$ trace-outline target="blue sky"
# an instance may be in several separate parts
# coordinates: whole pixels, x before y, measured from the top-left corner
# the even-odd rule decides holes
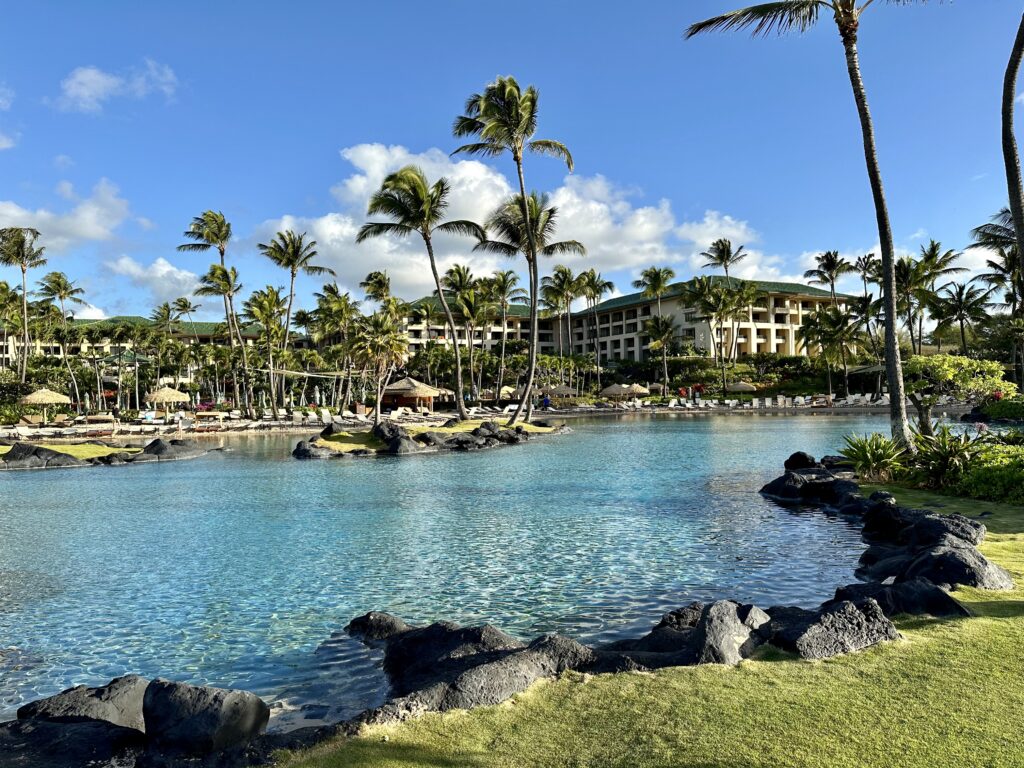
[[[745,275],[781,279],[799,275],[817,250],[838,249],[855,257],[877,242],[855,111],[840,44],[830,19],[805,36],[753,41],[745,34],[716,35],[688,42],[681,38],[686,25],[736,6],[718,1],[550,3],[541,21],[515,30],[500,6],[458,1],[427,4],[253,3],[20,3],[6,10],[7,35],[0,63],[0,225],[32,225],[44,231],[52,268],[62,270],[86,289],[91,314],[139,313],[186,291],[210,259],[174,251],[190,218],[208,207],[225,211],[237,235],[229,254],[248,289],[287,281],[254,247],[283,225],[309,231],[342,284],[353,289],[369,269],[387,267],[399,294],[412,299],[429,288],[429,272],[415,243],[353,244],[369,193],[386,172],[410,161],[453,177],[453,215],[479,217],[509,190],[511,163],[450,160],[450,125],[468,95],[501,73],[541,88],[541,135],[567,142],[577,161],[573,177],[549,157],[527,159],[528,186],[550,192],[562,211],[562,235],[583,240],[591,256],[566,262],[579,269],[595,265],[624,291],[643,265],[671,263],[682,278],[695,273],[698,253],[716,236],[728,236],[754,253]],[[914,251],[930,236],[958,249],[968,243],[968,231],[1005,203],[999,136],[999,102],[1002,74],[1021,9],[1003,0],[899,6],[878,3],[864,16],[860,53],[875,119],[893,226],[899,248]],[[467,242],[442,242],[443,262],[465,261],[482,274],[504,264],[469,254]],[[315,281],[302,281],[300,301],[308,306]]]

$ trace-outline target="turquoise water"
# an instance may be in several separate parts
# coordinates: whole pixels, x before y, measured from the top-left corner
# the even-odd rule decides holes
[[[884,428],[880,416],[637,417],[573,422],[574,433],[484,453],[326,462],[297,462],[287,456],[296,436],[255,436],[224,439],[230,451],[176,464],[0,475],[0,720],[12,715],[18,704],[78,683],[98,684],[126,672],[249,689],[304,709],[306,718],[345,715],[383,695],[374,656],[344,638],[317,648],[352,617],[372,609],[387,610],[419,623],[442,618],[464,623],[490,622],[524,638],[555,629],[589,641],[607,640],[649,626],[662,612],[694,599],[728,596],[761,604],[816,604],[849,580],[863,546],[856,528],[818,513],[784,510],[756,493],[794,449],[834,453],[844,433]]]

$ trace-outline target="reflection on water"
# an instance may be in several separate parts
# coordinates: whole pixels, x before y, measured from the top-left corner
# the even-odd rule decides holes
[[[554,630],[596,642],[649,626],[662,612],[693,599],[726,596],[762,604],[817,604],[850,577],[862,547],[857,531],[840,520],[782,509],[756,495],[757,487],[778,473],[783,458],[795,449],[834,453],[845,432],[885,428],[880,417],[751,417],[662,417],[573,423],[575,434],[478,454],[300,463],[287,457],[295,436],[245,436],[224,440],[234,450],[185,463],[64,472],[10,473],[0,476],[0,648],[11,645],[33,663],[9,664],[0,649],[0,717],[10,716],[19,703],[79,683],[96,685],[126,671],[253,690],[281,702],[275,711],[316,721],[350,714],[381,695],[375,655],[344,639],[322,644],[356,615],[372,609],[392,611],[415,623],[443,618],[465,623],[490,622],[523,637]]]

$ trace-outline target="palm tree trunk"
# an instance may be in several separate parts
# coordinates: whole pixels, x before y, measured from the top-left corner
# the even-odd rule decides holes
[[[455,358],[455,389],[456,405],[459,418],[464,420],[469,417],[465,406],[462,378],[462,368],[460,351],[458,345],[455,321],[441,285],[441,280],[438,272],[434,253],[431,238],[428,234],[422,234],[428,255],[432,273],[440,302],[446,319],[448,330],[451,335],[452,345]]]
[[[537,251],[534,233],[530,219],[522,160],[520,156],[515,156],[524,222],[530,252],[527,256],[529,279],[531,336],[529,348],[527,376],[523,391],[523,396],[507,424],[508,427],[514,426],[523,414],[525,408],[525,420],[529,421],[532,416],[532,391],[535,377],[539,336],[538,329],[538,288]]]
[[[28,356],[30,340],[29,335],[28,303],[27,300],[27,268],[22,266],[22,284],[23,282],[22,303],[23,339],[23,346],[20,364],[21,368],[20,373],[20,380],[23,385],[26,381]]]
[[[1022,183],[1019,153],[1014,132],[1014,109],[1017,96],[1016,89],[1019,72],[1024,52],[1024,17],[1022,17],[1005,74],[1002,97],[1002,145],[1008,190],[1009,205],[1017,242],[1018,252],[1024,256],[1024,187]]]
[[[965,322],[962,317],[959,322],[962,350],[963,355],[967,356],[968,352],[966,336]]]
[[[502,335],[500,347],[500,353],[499,368],[495,391],[496,395],[496,400],[500,400],[505,372],[506,342],[507,334],[507,309],[503,304],[502,309]]]
[[[848,72],[860,119],[866,164],[875,208],[882,258],[882,298],[885,316],[885,342],[886,372],[890,396],[890,419],[893,439],[913,451],[913,437],[907,417],[901,359],[897,335],[897,325],[894,245],[877,154],[873,125],[859,63],[857,44],[857,29],[855,24],[840,25],[840,32],[845,51]]]

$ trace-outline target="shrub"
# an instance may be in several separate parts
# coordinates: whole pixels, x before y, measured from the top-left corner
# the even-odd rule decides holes
[[[971,466],[981,448],[988,440],[983,436],[972,437],[966,433],[955,433],[947,426],[939,428],[933,435],[918,434],[915,438],[917,452],[913,459],[912,473],[916,481],[926,487],[934,489],[941,488],[957,483]]]
[[[958,481],[945,489],[952,494],[978,499],[1014,503],[1024,503],[1024,448],[1016,445],[1003,445],[989,443],[980,449]]]
[[[1017,421],[1024,421],[1024,399],[1004,399],[990,402],[983,406],[983,413],[991,419],[1003,419]]]
[[[866,480],[886,483],[904,471],[905,450],[891,439],[878,433],[867,435],[849,435],[845,437],[846,447],[839,452],[852,462],[856,473]]]

